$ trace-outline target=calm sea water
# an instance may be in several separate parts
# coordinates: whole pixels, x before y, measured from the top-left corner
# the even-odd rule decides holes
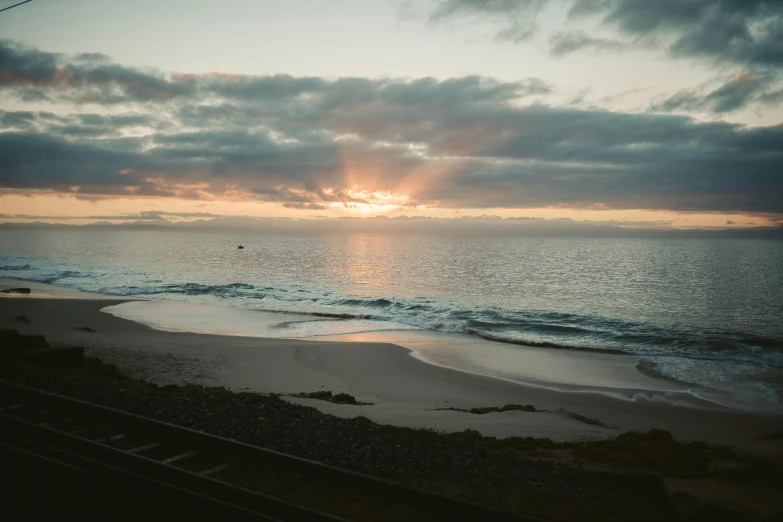
[[[556,348],[561,347],[621,351],[645,357],[645,370],[670,378],[741,393],[747,402],[777,409],[783,356],[783,242],[770,240],[469,237],[439,237],[419,235],[254,235],[204,232],[75,230],[0,230],[0,277],[35,280],[99,293],[192,301],[248,309],[362,317],[367,329],[419,328],[477,336],[501,342]],[[317,323],[306,335],[319,335]]]

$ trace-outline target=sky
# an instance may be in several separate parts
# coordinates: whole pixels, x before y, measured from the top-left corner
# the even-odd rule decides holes
[[[36,0],[0,13],[0,221],[46,221],[77,224],[165,219],[173,222],[227,216],[318,218],[401,216],[452,219],[479,216],[573,220],[643,228],[742,228],[783,225],[783,1],[751,0],[283,0],[187,0]]]

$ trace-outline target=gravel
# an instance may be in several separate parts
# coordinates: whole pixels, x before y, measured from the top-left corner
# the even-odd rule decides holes
[[[0,377],[34,387],[332,465],[531,514],[565,520],[636,520],[641,512],[649,520],[677,520],[677,510],[658,475],[586,471],[575,465],[554,459],[543,460],[524,455],[491,449],[484,442],[487,438],[469,430],[460,434],[443,434],[432,431],[378,425],[363,417],[343,419],[321,413],[314,408],[291,404],[276,396],[231,392],[222,387],[206,388],[199,386],[160,386],[124,377],[117,369],[88,358],[82,366],[46,367],[0,364]],[[720,510],[725,520],[740,520]],[[690,508],[688,518],[698,520]],[[687,499],[691,509],[694,500]]]

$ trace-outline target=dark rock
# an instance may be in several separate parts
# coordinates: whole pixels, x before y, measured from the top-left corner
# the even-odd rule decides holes
[[[96,333],[97,331],[87,326],[83,326],[85,327],[78,327],[75,329],[91,333]]]
[[[32,293],[30,288],[18,288],[3,289],[0,292],[9,294],[11,293],[28,294]]]
[[[332,392],[330,391],[317,391],[308,394],[304,394],[304,396],[311,398],[325,400],[331,400],[332,398]]]
[[[539,411],[532,405],[508,404],[501,407],[492,407],[472,408],[468,413],[475,414],[485,414],[495,412],[515,411],[534,412]]]
[[[343,404],[350,404],[357,405],[358,403],[353,396],[346,393],[338,393],[332,397],[331,402]]]
[[[339,393],[333,395],[331,391],[315,391],[317,392],[303,393],[293,395],[297,397],[318,399],[340,404],[363,405],[370,405],[373,403],[365,403],[357,401],[354,397],[346,393]]]
[[[15,316],[14,320],[29,324],[30,322],[30,320],[25,316],[21,315],[16,317]]]
[[[600,426],[603,427],[608,427],[604,423],[597,419],[591,418],[578,414],[570,412],[565,412],[569,417],[573,419],[587,424]],[[662,431],[661,429],[657,431]],[[663,433],[668,433],[667,431]]]

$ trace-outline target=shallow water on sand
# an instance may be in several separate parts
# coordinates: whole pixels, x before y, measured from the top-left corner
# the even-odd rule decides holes
[[[304,337],[418,329],[483,338],[494,343],[474,343],[475,359],[500,357],[488,347],[507,342],[510,350],[574,348],[632,354],[644,358],[643,372],[698,390],[720,402],[756,409],[780,409],[779,394],[783,364],[783,242],[758,240],[465,237],[370,235],[247,235],[173,231],[115,231],[83,230],[0,230],[0,277],[34,280],[105,294],[171,299],[247,310],[340,316],[342,321],[282,321],[286,337]]]

